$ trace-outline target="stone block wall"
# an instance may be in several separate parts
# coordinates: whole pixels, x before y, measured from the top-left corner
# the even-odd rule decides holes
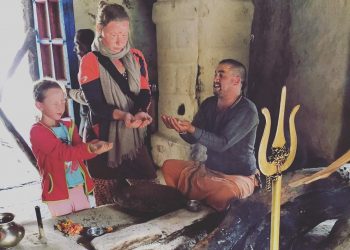
[[[272,118],[276,121],[280,93],[282,85],[287,85],[287,104],[286,115],[290,113],[291,107],[297,104],[301,104],[301,108],[296,118],[296,126],[298,137],[298,150],[295,168],[325,166],[350,149],[350,55],[350,2],[346,0],[333,1],[329,0],[306,1],[302,0],[280,0],[254,0],[255,10],[252,31],[254,39],[251,44],[249,82],[249,95],[259,108],[268,107],[272,112]],[[261,126],[265,122],[261,119]]]

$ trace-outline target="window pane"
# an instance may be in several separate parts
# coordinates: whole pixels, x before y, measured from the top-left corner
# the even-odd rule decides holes
[[[53,45],[53,57],[54,61],[55,75],[57,80],[66,80],[65,70],[64,66],[63,47],[62,45]]]
[[[47,19],[45,2],[36,2],[36,8],[38,24],[39,35],[39,39],[45,39],[49,38],[48,34]]]
[[[51,32],[51,37],[52,39],[57,38],[62,38],[61,30],[60,25],[59,5],[60,4],[56,1],[54,1],[50,0],[48,3],[49,16]]]
[[[40,44],[41,56],[42,68],[43,72],[43,76],[46,77],[53,77],[52,70],[51,58],[51,54],[50,45],[42,44]]]

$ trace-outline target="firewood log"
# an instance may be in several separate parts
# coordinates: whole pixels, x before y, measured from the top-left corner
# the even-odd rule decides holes
[[[290,249],[294,241],[315,226],[325,220],[340,217],[341,213],[350,207],[350,188],[345,180],[341,179],[339,174],[335,173],[328,178],[314,182],[309,185],[292,188],[287,183],[311,174],[316,172],[320,169],[306,169],[288,173],[283,176],[283,182],[281,202],[281,249]],[[269,249],[270,216],[271,208],[271,192],[260,190],[246,199],[232,201],[225,217],[219,226],[210,234],[196,245],[194,249]]]

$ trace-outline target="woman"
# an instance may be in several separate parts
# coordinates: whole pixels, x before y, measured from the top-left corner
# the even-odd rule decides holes
[[[95,138],[107,140],[114,143],[114,149],[93,159],[88,161],[88,167],[96,186],[95,192],[96,204],[101,205],[113,202],[113,194],[118,185],[126,179],[137,180],[143,179],[154,180],[156,176],[155,169],[143,141],[146,134],[146,127],[152,122],[152,118],[147,112],[150,102],[150,94],[147,67],[143,54],[137,49],[130,48],[129,37],[129,17],[124,8],[117,4],[107,4],[101,0],[96,20],[96,37],[92,46],[92,51],[83,57],[80,64],[79,81],[91,110],[91,132],[88,136],[88,141]]]

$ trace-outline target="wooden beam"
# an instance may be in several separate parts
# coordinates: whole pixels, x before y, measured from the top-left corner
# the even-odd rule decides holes
[[[30,27],[27,31],[25,39],[20,49],[18,50],[8,71],[6,80],[0,83],[0,103],[2,98],[2,91],[8,79],[12,77],[21,61],[35,39],[35,30]],[[15,128],[6,115],[2,108],[0,106],[0,119],[11,134],[12,134],[21,150],[25,153],[31,163],[37,168],[36,160],[30,148],[19,132]]]
[[[17,52],[14,58],[10,68],[8,71],[7,75],[7,79],[11,78],[15,72],[18,66],[26,53],[29,49],[31,45],[35,40],[35,31],[33,28],[29,28],[26,33],[26,36],[24,41],[21,47]]]
[[[1,107],[0,108],[0,119],[4,124],[5,126],[12,135],[20,148],[25,154],[34,167],[37,169],[36,159],[35,158],[31,150],[31,149],[23,138],[13,125],[9,120],[6,115],[3,111]]]
[[[316,173],[306,177],[294,181],[290,183],[289,184],[290,187],[297,187],[304,184],[308,184],[318,180],[326,178],[336,171],[342,166],[348,162],[350,161],[350,151],[348,151],[327,167]]]

